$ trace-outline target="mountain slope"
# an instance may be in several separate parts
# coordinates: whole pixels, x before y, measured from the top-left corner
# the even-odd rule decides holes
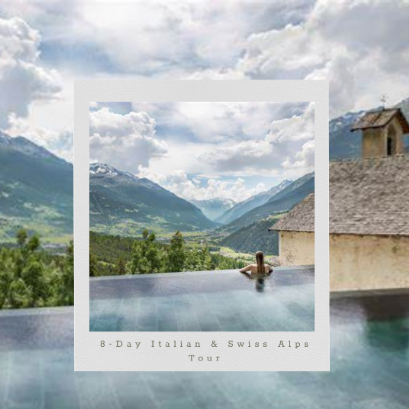
[[[145,178],[139,178],[129,173],[120,171],[106,164],[95,163],[90,165],[90,225],[93,230],[97,231],[114,233],[122,235],[139,235],[143,228],[148,228],[158,232],[172,232],[176,230],[187,231],[196,231],[209,229],[215,226],[213,222],[206,218],[202,212],[192,204]]]
[[[235,201],[228,199],[215,198],[208,200],[190,200],[190,202],[200,209],[204,214],[208,218],[214,221],[223,214],[230,209],[235,205]]]
[[[223,224],[227,224],[240,217],[251,210],[266,203],[269,199],[279,192],[284,189],[293,182],[289,180],[284,180],[284,181],[268,190],[269,191],[262,192],[249,198],[246,200],[237,204],[229,210],[225,212],[222,216],[217,219],[216,218],[216,222]]]
[[[329,124],[329,152],[330,160],[350,158],[356,158],[360,156],[361,152],[361,132],[351,132],[350,130],[353,123],[357,121],[359,117],[363,115],[366,112],[362,111],[360,112],[352,113],[348,113],[343,116],[331,120]]]
[[[72,165],[54,155],[50,152],[23,137],[12,138],[5,134],[0,132],[0,161],[1,165],[0,180],[0,241],[7,241],[12,240],[17,229],[24,227],[31,231],[36,231],[46,239],[61,238],[72,235],[73,227],[73,172]]]
[[[310,193],[314,192],[314,173],[310,173],[298,179],[281,191],[275,195],[266,203],[244,214],[244,215],[219,229],[225,232],[231,233],[256,222],[278,213],[286,212],[306,197]]]
[[[278,255],[278,233],[274,231],[268,231],[274,224],[282,214],[266,218],[253,223],[234,232],[220,241],[220,245],[229,247],[239,252],[250,253],[254,253],[257,251],[261,251],[267,255]]]

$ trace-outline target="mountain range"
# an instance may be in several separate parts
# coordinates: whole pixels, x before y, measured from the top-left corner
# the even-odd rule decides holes
[[[30,232],[40,232],[49,240],[54,242],[67,239],[72,234],[73,226],[73,168],[71,164],[59,158],[44,148],[23,137],[12,137],[0,132],[0,162],[1,166],[0,179],[0,241],[7,241],[14,240],[16,230],[23,227]]]
[[[217,225],[208,219],[197,207],[146,178],[140,178],[130,173],[120,171],[107,164],[93,163],[90,167],[90,226],[93,230],[101,232],[125,235],[139,235],[143,228],[153,229],[157,232],[172,232],[176,230],[191,231],[208,230]]]
[[[190,200],[190,202],[199,208],[203,212],[205,216],[214,221],[224,214],[230,209],[235,206],[236,202],[230,199],[214,198],[215,199],[203,200]]]
[[[284,180],[279,184],[273,187],[269,190],[250,197],[250,198],[238,203],[231,208],[218,218],[217,217],[216,222],[223,224],[227,224],[237,219],[246,213],[253,209],[266,203],[269,199],[292,183],[292,181],[288,180]]]
[[[264,204],[255,208],[227,225],[220,228],[219,230],[229,234],[219,242],[223,246],[229,247],[239,252],[251,253],[262,250],[265,254],[278,255],[278,234],[274,231],[268,231],[280,217],[305,198],[310,193],[314,191],[314,173],[310,173],[298,179],[274,195]]]
[[[268,231],[283,214],[278,215],[272,216],[257,221],[232,233],[220,241],[220,245],[228,247],[237,251],[237,252],[250,253],[254,253],[257,251],[261,251],[267,255],[278,255],[278,235],[276,231]]]
[[[264,219],[270,216],[288,211],[290,209],[296,204],[303,200],[306,196],[314,191],[314,173],[309,173],[296,180],[273,196],[264,204],[255,208],[228,224],[219,228],[220,231],[230,233],[236,231],[252,224],[257,221]]]
[[[314,175],[309,174],[293,182],[285,181],[267,191],[254,196],[240,203],[219,199],[188,202],[149,180],[124,172],[103,164],[90,164],[90,216],[92,229],[127,234],[140,234],[141,227],[152,226],[161,233],[173,230],[195,231],[215,229],[226,236],[223,240],[224,245],[240,249],[244,246],[249,249],[263,234],[267,218],[287,211],[314,189]],[[73,168],[71,164],[23,137],[11,137],[0,131],[0,242],[13,240],[17,229],[23,227],[39,233],[50,242],[66,242],[68,237],[72,236],[73,220]],[[363,111],[348,113],[330,121],[330,160],[360,156],[361,142],[359,132],[350,133],[351,124],[363,115]],[[396,105],[409,117],[409,98]],[[406,138],[406,144],[409,153],[409,138]]]

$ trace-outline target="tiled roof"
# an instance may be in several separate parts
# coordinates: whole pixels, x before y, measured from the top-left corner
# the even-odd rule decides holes
[[[409,156],[405,155],[388,157],[330,162],[329,175],[329,211],[330,215],[329,226],[330,234],[384,235],[409,236]],[[314,196],[310,195],[271,228],[274,230],[314,231]]]
[[[314,194],[310,193],[304,200],[298,204],[288,213],[280,219],[278,221],[270,230],[300,231],[310,232],[314,232]]]
[[[364,115],[351,127],[351,131],[362,130],[362,129],[382,127],[386,125],[396,116],[401,124],[404,134],[409,133],[409,125],[405,117],[399,108],[395,108],[391,109],[385,109],[373,112],[369,112]]]
[[[375,235],[409,235],[409,155],[399,155],[389,157],[342,161],[330,163],[329,177],[330,189],[330,233],[370,234]]]

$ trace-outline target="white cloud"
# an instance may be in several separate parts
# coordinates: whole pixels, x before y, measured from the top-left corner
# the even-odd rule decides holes
[[[330,117],[335,117],[342,114],[355,107],[356,102],[356,77],[354,71],[354,59],[345,55],[341,55],[333,58],[325,64],[324,68],[316,69],[305,77],[306,80],[323,80],[327,79],[329,81],[332,97],[330,103]]]
[[[282,170],[281,163],[288,159],[289,163],[295,162],[295,156],[306,141],[314,138],[314,111],[313,104],[303,103],[290,104],[256,103],[190,103],[133,103],[133,109],[139,112],[146,112],[155,119],[160,136],[166,138],[168,150],[166,156],[152,160],[149,167],[149,172],[164,175],[176,174],[181,169],[187,174],[204,174],[213,176],[222,176],[279,175]],[[297,175],[303,172],[299,165],[296,170]],[[310,171],[310,164],[306,171]]]
[[[303,104],[283,104],[263,102],[180,102],[178,103],[133,103],[134,110],[146,112],[155,118],[162,126],[177,127],[189,132],[195,140],[207,143],[221,142],[225,140],[258,139],[267,132],[273,120],[287,116],[289,111],[300,110]]]
[[[169,174],[162,174],[153,172],[147,168],[140,166],[136,175],[147,178],[159,184],[163,187],[181,197],[187,200],[207,200],[216,198],[229,199],[238,202],[246,199],[251,196],[266,190],[266,187],[262,182],[253,188],[249,189],[245,186],[245,181],[241,177],[234,180],[222,180],[215,178],[204,178],[204,184],[196,178],[190,178],[183,170],[175,171]]]
[[[245,73],[239,70],[228,68],[222,68],[218,69],[207,69],[199,70],[187,75],[185,79],[194,80],[240,80],[249,79],[245,74]]]
[[[0,98],[0,128],[12,136],[23,136],[44,147],[66,160],[72,161],[72,127],[60,122],[49,125],[49,120],[39,124],[37,112],[46,109],[46,118],[56,118],[53,112],[62,102],[61,98],[62,84],[61,77],[56,70],[44,68],[41,63],[40,56],[40,48],[41,38],[39,32],[30,27],[26,22],[19,18],[11,18],[10,20],[0,19],[0,87],[1,91]],[[64,118],[69,117],[65,112]]]
[[[249,140],[234,143],[229,142],[203,155],[203,160],[211,166],[215,172],[238,172],[252,174],[281,174],[283,166],[286,170],[285,176],[290,177],[300,176],[314,169],[314,104],[310,103],[302,115],[295,115],[289,118],[273,121],[268,132],[263,139]]]
[[[23,118],[28,117],[31,104],[35,101],[49,101],[56,98],[61,88],[60,78],[56,70],[46,69],[40,65],[39,54],[40,34],[19,18],[7,19],[0,19],[0,87],[1,91],[0,100],[0,128],[7,130],[11,115]]]
[[[303,144],[302,149],[296,153],[294,159],[292,160],[288,157],[282,164],[283,168],[287,170],[286,174],[298,174],[298,171],[301,170],[301,174],[304,174],[308,172],[313,171],[314,167],[315,151],[315,140],[310,140]]]
[[[264,30],[268,27],[280,27],[287,22],[302,19],[306,12],[311,6],[311,0],[278,0],[274,2],[260,2],[256,5],[249,1],[201,2],[194,0],[185,0],[173,1],[165,0],[110,2],[88,0],[77,3],[78,13],[89,28],[94,40],[123,71],[148,75],[164,75],[174,77],[187,77],[193,72],[210,70],[205,73],[227,72],[240,55],[243,41],[251,32]]]
[[[309,103],[302,114],[298,115],[294,115],[291,117],[273,121],[270,127],[269,134],[267,137],[267,141],[274,143],[282,142],[306,140],[314,138],[314,103]]]
[[[380,96],[393,75],[394,86],[388,89],[394,103],[407,96],[409,81],[407,77],[409,66],[409,4],[408,0],[318,0],[314,8],[303,23],[260,33],[253,34],[248,37],[245,47],[245,53],[236,68],[253,78],[280,78],[317,79],[328,78],[330,82],[331,116],[341,114],[350,109],[368,108],[378,104]]]
[[[78,75],[91,78],[105,75],[113,77],[149,76],[195,79],[199,78],[330,79],[331,117],[352,109],[371,108],[378,105],[381,94],[389,95],[389,103],[393,104],[407,97],[409,86],[409,0],[301,0],[210,2],[153,0],[149,2],[135,1],[118,2],[95,0],[63,2],[59,0],[42,1],[0,0],[1,16],[8,16],[9,20],[0,19],[0,128],[6,129],[10,124],[10,115],[27,119],[32,137],[41,137],[41,128],[47,134],[63,135],[66,129],[72,129],[73,100],[72,96],[73,80]],[[230,127],[224,125],[222,117],[217,119],[210,113],[192,121],[200,124],[203,131],[197,135],[203,141],[219,140],[223,144],[230,133],[246,131],[237,111],[235,115],[237,123]],[[61,83],[57,72],[43,65],[44,57],[48,67],[57,66],[64,79],[62,96],[64,100],[52,101],[59,93]],[[40,32],[47,45],[40,59]],[[45,146],[53,150],[51,139],[44,136]],[[254,129],[247,132],[248,139],[257,139]],[[26,20],[29,24],[15,17],[20,16]]]
[[[13,114],[10,119],[10,126],[7,132],[10,136],[23,136],[37,144],[44,147],[59,157],[71,162],[73,161],[73,151],[72,147],[73,143],[73,132],[69,129],[63,129],[58,131],[39,126],[38,127],[32,126],[26,119],[16,118]]]
[[[90,132],[90,157],[101,162],[105,162],[126,171],[135,172],[139,165],[148,166],[152,158],[157,158],[165,155],[167,151],[167,147],[166,143],[155,138],[155,121],[147,114],[143,112],[131,112],[124,115],[113,113],[107,108],[103,108],[99,110],[89,112]]]

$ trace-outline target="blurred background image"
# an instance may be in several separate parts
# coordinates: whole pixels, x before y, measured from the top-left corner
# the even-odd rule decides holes
[[[331,1],[323,0],[200,2],[185,0],[175,2],[126,0],[119,2],[96,0],[0,1],[0,309],[0,408],[155,408],[160,407],[197,408],[242,408],[250,406],[288,408],[407,408],[409,400],[408,223],[408,154],[409,69],[409,6],[406,0],[361,0]],[[331,373],[187,373],[73,373],[73,309],[72,182],[73,81],[76,77],[88,78],[259,79],[328,79],[330,84],[330,181]],[[297,208],[286,208],[286,219],[264,227],[279,237],[277,254],[283,266],[313,264],[298,251],[295,259],[292,249],[308,248],[313,239],[313,201],[306,196]],[[229,248],[245,253],[231,239]],[[300,314],[295,304],[287,308]]]

